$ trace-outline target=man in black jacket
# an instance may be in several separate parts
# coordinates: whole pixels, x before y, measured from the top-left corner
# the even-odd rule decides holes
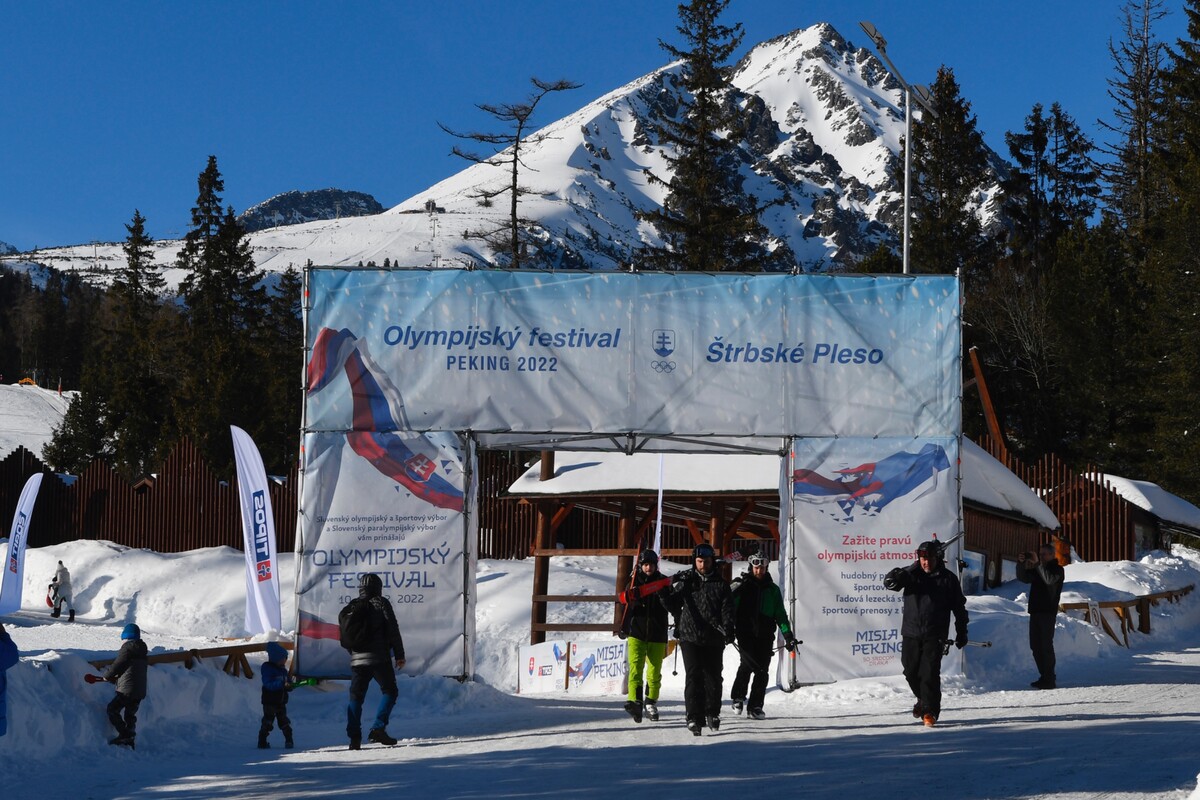
[[[711,731],[719,728],[722,697],[723,654],[725,645],[733,642],[735,630],[734,606],[730,588],[716,569],[715,551],[710,544],[699,544],[693,550],[694,567],[676,575],[665,602],[676,618],[675,631],[683,655],[685,668],[685,703],[688,729],[697,737],[706,721]]]
[[[918,546],[918,561],[908,567],[892,569],[882,581],[886,589],[904,592],[904,607],[901,632],[903,673],[917,701],[913,708],[913,717],[923,720],[925,726],[934,726],[939,716],[941,699],[940,666],[949,629],[951,612],[954,616],[956,632],[954,643],[960,649],[966,646],[968,617],[958,577],[944,566],[941,543],[935,541],[927,541]]]
[[[358,751],[361,747],[361,720],[363,701],[372,678],[377,682],[383,694],[368,739],[384,745],[394,745],[398,741],[387,733],[386,726],[398,696],[398,689],[391,656],[394,655],[394,669],[402,669],[405,663],[404,646],[391,602],[382,596],[382,579],[372,572],[361,576],[359,586],[359,599],[368,603],[368,629],[370,633],[369,643],[361,649],[351,650],[351,664],[352,676],[349,688],[349,702],[347,712],[347,732],[350,740],[349,749]]]
[[[1028,597],[1029,627],[1029,642],[1036,665],[1039,671],[1039,678],[1030,684],[1036,689],[1054,689],[1056,685],[1056,660],[1053,645],[1053,640],[1058,610],[1065,577],[1064,569],[1057,561],[1053,544],[1046,543],[1041,545],[1037,559],[1032,553],[1024,553],[1017,565],[1017,578],[1031,585]]]

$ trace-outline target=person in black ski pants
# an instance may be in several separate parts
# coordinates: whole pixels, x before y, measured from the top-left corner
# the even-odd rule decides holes
[[[736,714],[741,714],[744,704],[750,718],[758,720],[765,719],[763,708],[771,661],[775,651],[777,625],[782,633],[787,651],[794,652],[797,641],[787,617],[780,589],[772,580],[769,570],[770,559],[763,555],[750,555],[748,571],[735,579],[731,588],[735,603],[736,633],[740,662],[731,690],[732,707]]]
[[[107,705],[107,715],[118,735],[108,743],[135,748],[136,717],[140,704],[147,694],[148,647],[141,638],[139,626],[132,622],[124,626],[121,636],[123,642],[117,656],[106,671],[105,680],[116,684],[116,691],[113,700]]]
[[[1031,584],[1028,597],[1029,629],[1029,642],[1036,666],[1039,671],[1039,678],[1030,684],[1035,689],[1056,689],[1056,660],[1053,643],[1057,615],[1065,578],[1064,568],[1057,562],[1054,544],[1046,543],[1041,545],[1037,560],[1032,553],[1027,553],[1018,561],[1016,573],[1018,580]]]
[[[664,601],[675,616],[675,632],[683,654],[685,670],[685,704],[688,729],[698,737],[705,723],[714,731],[719,729],[722,697],[723,648],[734,641],[734,606],[730,588],[716,568],[715,552],[711,545],[699,544],[693,550],[693,568],[677,574]]]
[[[370,683],[373,679],[379,684],[382,696],[374,723],[368,734],[368,740],[389,746],[398,743],[385,729],[398,696],[398,689],[391,655],[394,655],[394,669],[402,669],[405,663],[405,651],[394,610],[389,600],[382,596],[382,580],[377,574],[367,573],[360,577],[359,596],[368,601],[370,614],[368,627],[371,632],[371,642],[361,650],[351,650],[351,664],[352,676],[349,688],[349,701],[347,711],[347,731],[350,750],[361,750],[361,720],[363,703]]]
[[[935,540],[922,543],[917,550],[918,561],[907,567],[893,569],[884,577],[883,586],[892,591],[904,591],[904,604],[901,633],[902,641],[901,657],[904,675],[917,701],[912,710],[913,716],[932,728],[940,715],[941,693],[940,666],[949,629],[951,613],[954,615],[956,633],[954,644],[960,649],[966,646],[968,618],[963,593],[957,576],[945,567],[941,544]]]

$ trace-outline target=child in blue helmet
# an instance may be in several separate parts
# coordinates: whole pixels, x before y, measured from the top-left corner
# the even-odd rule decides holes
[[[145,698],[147,691],[148,650],[141,638],[139,626],[130,622],[124,628],[121,635],[123,642],[116,658],[109,667],[105,675],[107,681],[116,683],[116,694],[107,707],[107,714],[118,735],[110,740],[110,744],[127,746],[133,749],[136,724],[136,715],[141,701]]]
[[[266,646],[267,659],[260,668],[262,686],[261,699],[263,712],[258,741],[258,748],[265,749],[269,747],[267,738],[276,720],[284,736],[285,748],[294,747],[291,724],[286,712],[286,706],[288,701],[289,679],[286,665],[288,656],[286,649],[277,642],[268,642]]]

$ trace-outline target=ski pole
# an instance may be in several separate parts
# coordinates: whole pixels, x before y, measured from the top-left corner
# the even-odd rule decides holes
[[[677,669],[679,650],[679,643],[677,639],[676,644],[674,651],[674,659],[672,673],[673,677],[678,675]]]
[[[992,647],[992,641],[968,641],[965,646],[982,647]],[[951,646],[955,644],[955,640],[947,639],[942,641],[943,649],[943,655],[948,655],[950,650]]]

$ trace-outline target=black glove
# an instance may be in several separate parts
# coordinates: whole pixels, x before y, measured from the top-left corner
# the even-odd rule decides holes
[[[893,591],[899,591],[903,586],[902,582],[904,570],[898,567],[890,571],[885,577],[883,581],[883,586],[887,589]]]
[[[794,652],[796,647],[797,641],[796,636],[791,632],[789,632],[783,636],[785,641],[784,646],[788,652]]]
[[[964,634],[959,634],[956,638],[954,643],[957,648],[961,650],[967,645],[968,641],[968,637]]]

